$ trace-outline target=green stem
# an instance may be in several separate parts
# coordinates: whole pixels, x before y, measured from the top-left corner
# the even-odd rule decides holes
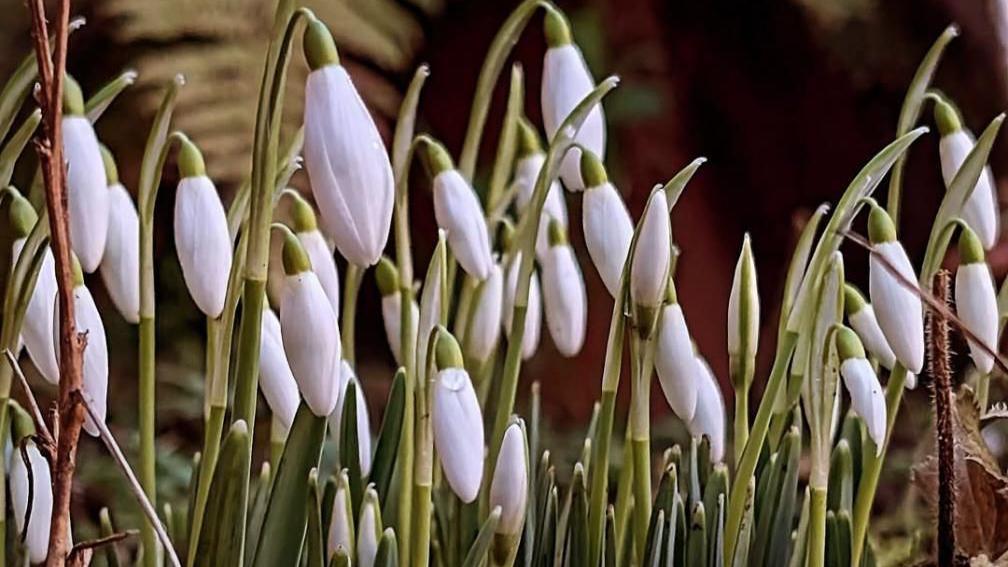
[[[631,451],[633,459],[634,529],[634,541],[639,557],[643,554],[646,544],[648,527],[650,522],[652,497],[651,491],[650,432],[650,373],[648,352],[651,348],[651,341],[644,341],[634,332],[631,339],[631,349],[632,353],[631,364],[634,377],[632,384],[629,424],[631,429]]]
[[[348,361],[351,367],[355,367],[355,326],[357,302],[357,298],[363,275],[365,270],[355,264],[349,263],[346,272],[342,305],[341,331],[342,347],[342,358]]]
[[[139,325],[139,414],[140,456],[139,479],[144,491],[153,506],[156,501],[156,458],[155,435],[155,320],[153,315],[141,317]],[[158,548],[158,541],[151,522],[144,522],[141,527],[141,537],[144,549],[144,564],[149,567],[157,566]]]
[[[622,465],[617,483],[617,491],[614,509],[614,515],[616,530],[616,549],[622,549],[627,532],[626,527],[632,499],[632,484],[634,476],[634,465],[632,454],[631,430],[628,415],[628,422],[626,427],[623,451]]]
[[[255,418],[257,395],[258,360],[261,330],[261,318],[265,297],[266,281],[250,279],[246,275],[242,299],[242,315],[239,329],[236,371],[236,384],[232,421],[244,420],[250,427]]]
[[[430,541],[430,533],[431,529],[430,520],[432,501],[431,497],[432,493],[431,485],[415,484],[413,488],[413,507],[414,513],[412,517],[413,524],[412,528],[413,536],[418,541]],[[425,567],[429,564],[430,551],[429,546],[412,545],[411,550],[411,560],[409,564],[418,567]]]
[[[810,516],[807,551],[808,555],[807,567],[823,567],[825,560],[826,528],[827,496],[827,490],[823,488],[811,488],[810,493]]]
[[[203,450],[200,460],[196,490],[196,495],[190,517],[189,547],[186,562],[190,567],[195,564],[198,540],[209,495],[209,491],[214,469],[219,451],[226,410],[225,406],[211,405],[209,411],[205,428]]]
[[[989,373],[978,372],[976,385],[977,391],[976,395],[978,404],[981,410],[981,414],[987,411],[989,398],[989,389],[990,377]]]
[[[733,441],[736,464],[740,462],[743,449],[748,439],[749,432],[748,417],[748,389],[747,385],[743,385],[735,390],[734,432]]]

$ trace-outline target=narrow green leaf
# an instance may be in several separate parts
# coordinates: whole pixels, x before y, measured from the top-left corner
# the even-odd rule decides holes
[[[706,527],[706,516],[703,503],[698,501],[694,506],[691,518],[687,547],[687,552],[688,564],[692,566],[703,566],[707,565],[707,553],[708,547]]]
[[[306,501],[307,525],[305,551],[306,567],[325,567],[325,534],[321,517],[321,494],[318,482],[318,471],[316,467],[309,472],[308,483],[308,492]]]
[[[392,151],[392,161],[394,176],[398,180],[408,175],[408,171],[403,170],[408,165],[407,160],[409,149],[414,136],[415,122],[420,93],[425,82],[430,73],[429,67],[425,64],[421,64],[416,70],[400,106],[393,138]]]
[[[768,467],[759,478],[759,485],[757,493],[756,507],[755,536],[752,541],[752,549],[750,553],[750,563],[756,567],[762,567],[765,563],[767,552],[769,547],[773,520],[780,496],[781,486],[783,478],[783,462],[785,458],[787,442],[798,433],[792,430],[786,435],[780,452],[772,455]]]
[[[212,476],[206,510],[207,517],[214,521],[204,523],[200,532],[195,555],[192,559],[193,566],[202,567],[242,566],[243,553],[244,514],[246,505],[241,496],[245,479],[243,478],[246,467],[244,460],[246,447],[250,442],[248,429],[244,421],[239,420],[233,424],[225,438]]]
[[[845,566],[851,564],[852,544],[852,525],[851,516],[849,510],[842,510],[836,514],[836,535],[837,543],[835,547],[839,557],[840,564]]]
[[[393,379],[374,454],[369,480],[375,487],[381,501],[386,501],[398,451],[405,408],[405,370],[401,367],[396,373]]]
[[[471,547],[470,547],[462,564],[462,567],[478,567],[483,564],[493,539],[497,525],[500,521],[501,511],[500,507],[495,507],[491,512],[484,523]]]
[[[747,488],[745,506],[739,535],[732,561],[732,567],[747,567],[749,560],[749,554],[751,543],[751,537],[753,532],[754,516],[755,478],[750,477]]]
[[[726,496],[725,492],[718,495],[717,504],[717,512],[716,519],[713,523],[713,529],[709,554],[710,564],[711,567],[724,567],[725,563],[724,550],[724,523]]]
[[[658,510],[657,514],[653,516],[655,520],[653,523],[655,529],[648,531],[647,540],[644,557],[644,565],[651,567],[659,567],[660,563],[662,547],[661,544],[663,539],[666,522],[666,515],[664,510]]]
[[[35,81],[37,74],[36,56],[33,51],[27,55],[9,78],[0,92],[0,141],[6,137],[22,103]]]
[[[808,536],[810,517],[810,491],[807,485],[804,491],[803,503],[800,515],[792,552],[788,565],[790,567],[804,567],[806,564],[806,559],[808,544]]]
[[[707,531],[712,547],[708,555],[712,560],[715,556],[719,524],[723,519],[719,513],[719,504],[728,492],[729,480],[727,467],[722,463],[717,463],[710,474],[704,489],[704,495],[703,499],[705,510],[710,510],[707,520]]]
[[[604,551],[603,558],[603,567],[616,567],[616,532],[614,508],[610,504],[606,511],[605,526],[603,542],[603,547]]]
[[[840,563],[840,553],[837,530],[836,517],[833,511],[827,511],[825,520],[826,526],[826,554],[825,552],[826,567],[846,567],[850,563]]]
[[[385,529],[379,541],[374,563],[374,567],[398,567],[398,552],[396,538],[393,528],[390,527]]]
[[[100,536],[104,538],[110,537],[116,533],[109,509],[104,507],[100,510],[99,517]],[[103,547],[103,554],[108,567],[119,567],[119,563],[116,543],[111,543]]]
[[[346,387],[343,397],[344,401],[339,434],[339,459],[340,467],[347,470],[350,482],[351,505],[354,518],[359,517],[361,502],[363,497],[364,485],[360,465],[357,423],[356,390],[357,386],[352,380]]]
[[[798,486],[798,479],[802,447],[800,430],[795,428],[786,437],[782,446],[782,480],[779,492],[779,501],[776,507],[770,532],[770,538],[765,565],[772,566],[782,565],[787,561],[788,541],[793,523],[795,502]]]
[[[662,187],[666,194],[668,207],[670,212],[674,209],[685,188],[696,172],[707,160],[705,157],[698,157],[681,170]]]
[[[544,510],[539,527],[538,537],[536,538],[533,567],[549,567],[553,565],[553,559],[555,551],[554,546],[558,521],[558,515],[559,501],[557,489],[553,485],[545,499]]]
[[[269,500],[271,485],[271,466],[269,462],[264,462],[261,467],[259,476],[252,488],[252,496],[250,500],[250,505],[247,517],[248,528],[246,533],[245,550],[245,557],[252,558],[255,552]]]
[[[94,124],[117,97],[128,87],[134,84],[137,77],[137,72],[133,70],[127,70],[108,83],[90,97],[85,104],[85,113],[88,119]]]
[[[587,493],[585,483],[584,469],[579,464],[575,466],[571,490],[571,509],[567,527],[568,533],[568,556],[570,565],[588,565],[588,520],[587,516],[588,510]]]
[[[646,538],[647,545],[644,552],[644,556],[650,558],[664,549],[663,543],[667,537],[665,526],[671,516],[674,505],[674,494],[677,484],[675,465],[668,465],[661,477],[652,510]],[[665,535],[655,535],[661,533]],[[659,512],[661,515],[659,520]]]
[[[838,512],[842,510],[851,511],[853,500],[853,486],[852,457],[849,444],[846,439],[841,438],[834,449],[831,458],[829,481],[827,493],[828,501],[828,509]]]
[[[22,123],[0,151],[0,187],[5,187],[10,184],[16,162],[23,152],[41,121],[41,109],[35,109]]]

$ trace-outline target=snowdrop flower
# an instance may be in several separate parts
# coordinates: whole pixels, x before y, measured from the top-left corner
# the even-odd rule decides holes
[[[382,257],[377,266],[375,275],[381,297],[382,313],[386,338],[397,365],[403,366],[401,347],[401,325],[402,321],[401,302],[401,297],[398,272],[395,266],[388,258]],[[415,300],[410,305],[412,313],[411,319],[414,329],[419,322],[419,308]]]
[[[478,295],[478,301],[471,316],[471,320],[465,336],[465,344],[467,352],[473,359],[482,363],[487,361],[496,348],[501,334],[501,328],[503,297],[503,275],[500,263],[494,262],[487,278],[481,285]]]
[[[436,221],[439,227],[446,232],[448,242],[460,265],[469,275],[481,281],[486,279],[493,263],[490,247],[489,235],[480,201],[471,186],[454,166],[446,150],[439,143],[433,142],[426,145],[426,157],[433,180],[433,197]]]
[[[434,443],[446,479],[453,492],[465,503],[473,502],[478,494],[482,480],[484,456],[484,431],[481,410],[468,373],[464,370],[461,350],[456,341],[447,331],[441,330],[438,335],[436,349],[437,372],[433,386],[433,400],[432,415]]]
[[[87,335],[87,341],[83,353],[82,380],[83,393],[95,415],[104,423],[107,409],[108,367],[108,353],[105,329],[98,309],[90,292],[83,282],[83,276],[77,256],[72,256],[74,311],[76,331]],[[59,360],[60,318],[59,299],[54,302],[53,315],[53,331],[52,338],[57,361]],[[98,427],[88,414],[83,425],[84,429],[94,437],[100,436]]]
[[[703,370],[698,364],[681,307],[678,303],[674,282],[669,278],[666,291],[666,299],[660,315],[655,356],[655,367],[662,390],[669,405],[677,416],[686,423],[691,423],[698,404],[698,383]]]
[[[345,68],[341,65],[333,39],[325,24],[318,20],[308,22],[304,35],[304,50],[310,69],[305,90],[305,129],[304,152],[305,164],[315,199],[340,253],[349,261],[361,267],[373,265],[378,261],[388,238],[392,217],[394,196],[393,175],[387,151],[376,126]]]
[[[851,398],[851,406],[855,413],[863,419],[870,437],[876,445],[876,455],[880,455],[885,443],[887,412],[885,398],[877,377],[871,365],[865,357],[863,346],[854,331],[844,326],[837,326],[836,343],[838,355],[841,361],[840,373]]]
[[[527,120],[521,119],[519,123],[517,157],[514,176],[515,190],[515,207],[520,216],[524,212],[532,198],[536,182],[545,161],[545,154],[541,147],[538,134]],[[549,188],[541,213],[536,242],[536,257],[541,259],[549,249],[548,230],[550,219],[560,222],[565,230],[568,226],[568,214],[562,188],[558,182],[554,181]]]
[[[501,517],[496,529],[496,533],[511,536],[519,535],[524,524],[528,492],[528,469],[526,440],[522,426],[517,422],[512,422],[505,431],[491,483],[489,495],[489,508],[501,507]]]
[[[896,358],[880,327],[873,308],[865,299],[857,288],[846,282],[844,305],[849,325],[856,333],[869,353],[884,367],[891,370],[895,366]]]
[[[573,44],[569,27],[562,14],[555,9],[548,9],[543,23],[548,48],[544,56],[541,95],[543,122],[548,138],[553,138],[567,116],[595,87],[595,82],[578,47]],[[590,111],[575,138],[577,144],[599,156],[604,155],[606,142],[605,121],[602,107],[599,103]],[[588,186],[587,181],[582,179],[579,164],[581,149],[573,146],[567,153],[561,165],[560,173],[566,187],[570,190],[580,190]]]
[[[916,286],[917,277],[903,246],[896,239],[895,226],[885,210],[873,203],[868,222],[869,238],[875,249],[869,260],[869,289],[872,303],[876,310],[879,325],[897,360],[912,373],[919,374],[923,367],[924,353],[923,309],[920,299],[891,273],[883,263],[883,259],[894,268],[902,278]]]
[[[756,271],[749,233],[744,236],[741,252],[736,265],[728,303],[727,342],[730,366],[735,369],[747,364],[751,370],[757,351],[759,335],[760,307]],[[746,380],[751,380],[751,376],[738,376]],[[732,376],[734,380],[736,373],[733,369]],[[736,386],[747,386],[746,384],[738,384]]]
[[[547,327],[558,350],[564,357],[571,357],[580,352],[585,340],[587,321],[587,304],[585,287],[573,250],[567,240],[567,235],[560,223],[554,220],[549,224],[550,240],[550,247],[541,262],[543,295]]]
[[[620,280],[628,253],[634,229],[630,214],[618,191],[608,180],[605,170],[598,158],[592,152],[583,152],[581,159],[581,171],[587,188],[584,193],[582,207],[584,237],[592,261],[610,295],[615,298],[619,292]]]
[[[98,141],[92,124],[84,114],[84,100],[79,84],[67,74],[64,85],[64,114],[62,121],[64,160],[67,164],[67,198],[71,247],[78,257],[85,272],[90,273],[97,269],[105,249],[109,214],[109,192],[106,183],[106,176]]]
[[[340,306],[340,285],[338,272],[334,258],[322,233],[318,228],[316,216],[310,204],[302,197],[294,191],[288,191],[294,202],[291,210],[292,214],[292,228],[309,257],[313,270],[320,282],[334,312],[339,314]]]
[[[976,143],[970,132],[963,128],[956,110],[944,99],[939,98],[935,103],[934,111],[935,119],[941,136],[939,150],[942,173],[947,188]],[[965,221],[976,233],[985,249],[990,250],[996,242],[1000,229],[996,186],[989,164],[985,166],[971,194],[960,214]]]
[[[351,384],[354,386],[355,398],[357,441],[359,456],[359,464],[361,472],[364,476],[369,474],[372,462],[370,422],[366,401],[361,386],[353,369],[345,359],[340,361],[339,370],[339,398],[334,411],[330,416],[330,429],[336,433],[337,444],[341,434],[343,410],[346,402],[346,394]]]
[[[706,361],[702,357],[697,356],[693,357],[698,373],[696,383],[697,396],[696,409],[692,418],[687,422],[687,426],[692,436],[699,438],[706,436],[710,444],[710,458],[712,463],[723,462],[725,450],[725,410],[724,401],[716,378]]]
[[[997,298],[990,269],[986,262],[983,247],[977,235],[969,227],[964,227],[959,240],[960,265],[956,274],[955,297],[957,314],[965,325],[987,349],[972,340],[968,340],[971,358],[979,371],[984,374],[990,373],[994,365],[994,359],[988,350],[996,350],[998,342],[998,313]]]
[[[53,255],[47,245],[32,294],[27,304],[21,331],[21,338],[30,358],[43,377],[52,384],[57,384],[59,379],[59,370],[56,357],[56,346],[52,339],[53,335],[54,308],[57,290]],[[15,239],[12,245],[12,269],[20,256],[29,234],[37,221],[37,215],[29,202],[18,193],[11,204],[9,213]]]
[[[637,245],[635,249],[630,271],[630,296],[636,309],[638,329],[642,336],[650,336],[654,329],[658,309],[664,297],[671,259],[671,232],[667,202],[664,191],[659,189],[653,191],[643,214]]]
[[[119,181],[117,168],[112,155],[106,146],[101,145],[109,193],[107,237],[99,271],[106,288],[117,309],[127,322],[135,324],[139,322],[140,294],[139,271],[139,220],[137,210],[129,193]]]
[[[542,299],[539,278],[534,270],[529,283],[528,301],[526,310],[525,327],[522,339],[521,351],[523,360],[529,360],[537,351],[540,340],[542,321]],[[503,297],[503,326],[506,336],[510,336],[517,289],[517,283],[521,261],[521,251],[516,251],[508,264]]]
[[[336,317],[317,277],[311,270],[311,264],[306,252],[295,235],[284,228],[283,264],[286,277],[280,307],[280,318],[282,342],[294,377],[303,398],[314,415],[324,417],[332,413],[337,404],[339,393],[339,365],[341,358],[340,334]]]
[[[260,377],[259,386],[272,413],[284,427],[285,432],[290,430],[300,400],[297,384],[294,378],[284,350],[280,321],[272,309],[266,307],[262,310],[259,362]]]
[[[337,481],[327,539],[327,558],[331,559],[338,549],[344,549],[349,556],[353,557],[355,540],[350,495],[348,472],[344,468],[336,476]]]
[[[369,486],[366,491],[361,506],[360,516],[357,526],[357,554],[358,564],[362,567],[373,567],[377,553],[378,543],[382,533],[382,523],[380,507],[377,494],[373,486]]]
[[[34,564],[43,563],[47,557],[52,509],[52,494],[51,473],[47,462],[31,439],[27,438],[25,442],[25,451],[28,457],[28,466],[20,451],[15,451],[10,468],[10,490],[15,521],[18,534],[26,531],[25,545],[27,549],[30,562]],[[28,519],[28,529],[24,530],[30,495],[31,495],[31,513]],[[28,470],[29,465],[32,471],[30,481]]]
[[[177,252],[184,279],[196,305],[207,317],[217,318],[223,310],[232,259],[232,243],[228,229],[226,215],[213,182],[207,177],[203,157],[197,147],[189,140],[182,140],[179,155],[179,174],[181,179],[177,187],[174,215],[174,233]]]

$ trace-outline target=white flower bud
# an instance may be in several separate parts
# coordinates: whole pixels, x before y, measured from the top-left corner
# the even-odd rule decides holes
[[[402,366],[403,362],[401,352],[401,296],[398,292],[384,296],[381,301],[384,326],[387,340],[397,365]],[[416,325],[419,319],[419,308],[417,302],[412,300],[411,307],[413,324]]]
[[[547,327],[558,350],[565,357],[575,356],[583,347],[587,325],[587,304],[585,286],[572,248],[567,242],[566,235],[557,222],[553,221],[550,226],[551,246],[541,261],[543,296]]]
[[[469,355],[478,361],[483,362],[487,360],[496,348],[501,334],[502,307],[503,303],[503,277],[502,270],[499,264],[495,262],[486,280],[482,284],[478,296],[478,301],[471,316],[471,321],[466,333],[465,345]]]
[[[31,512],[24,542],[28,552],[28,559],[33,564],[43,563],[47,557],[52,511],[52,494],[51,473],[48,464],[32,440],[25,440],[25,449],[31,469],[31,483],[29,487],[28,469],[19,449],[14,451],[10,468],[10,490],[17,534],[24,532],[30,492],[32,498],[31,503]]]
[[[90,273],[97,269],[102,258],[106,243],[109,213],[109,195],[104,167],[98,141],[91,123],[84,115],[66,115],[62,120],[64,159],[67,164],[67,201],[69,213],[70,238],[73,251],[78,257],[84,271]]]
[[[671,232],[667,202],[664,191],[659,189],[652,192],[644,212],[638,240],[631,267],[630,278],[630,295],[635,305],[647,308],[655,308],[660,305],[664,296],[671,258]]]
[[[542,321],[542,300],[540,284],[538,275],[533,271],[529,284],[528,302],[526,311],[525,326],[521,348],[523,361],[530,359],[537,351],[540,340]],[[521,252],[517,251],[508,265],[503,296],[503,327],[506,335],[510,337],[517,285],[518,274],[520,270]]]
[[[438,371],[433,386],[433,396],[432,419],[435,449],[439,457],[446,480],[454,493],[465,503],[473,502],[478,494],[482,480],[484,457],[484,434],[482,414],[477,397],[468,374],[461,366],[461,355],[453,338],[444,334],[438,339],[437,352]]]
[[[616,297],[619,292],[621,277],[633,235],[634,227],[628,210],[617,190],[611,183],[605,181],[598,185],[590,185],[584,193],[582,207],[584,239],[594,265],[611,296]]]
[[[304,158],[313,193],[322,216],[341,254],[349,261],[361,267],[367,267],[377,262],[388,238],[392,216],[394,196],[393,174],[387,151],[373,119],[344,67],[340,65],[331,36],[322,22],[312,22],[305,31],[306,52],[312,69],[306,83],[304,121],[305,127]],[[325,48],[326,53],[307,53],[309,42]]]
[[[259,361],[260,377],[259,386],[272,413],[284,427],[285,432],[290,430],[300,399],[297,384],[294,378],[283,347],[281,324],[273,310],[265,307],[262,312]]]
[[[369,487],[362,501],[357,533],[357,554],[358,564],[362,567],[373,567],[377,556],[378,543],[382,533],[382,523],[378,498],[374,488]]]
[[[559,221],[565,230],[568,226],[568,213],[562,187],[555,181],[549,188],[543,207],[538,230],[535,249],[538,258],[542,258],[549,248],[548,231],[550,219]],[[515,183],[517,187],[515,195],[515,205],[518,213],[523,214],[533,194],[537,178],[545,160],[545,155],[540,152],[536,152],[519,159],[515,167]]]
[[[343,469],[337,476],[337,481],[327,539],[327,558],[331,559],[338,549],[346,550],[348,556],[354,556],[354,524],[352,520],[352,513],[347,472]]]
[[[865,357],[863,348],[855,333],[847,327],[841,327],[837,334],[836,341],[838,353],[841,361],[840,374],[851,397],[851,406],[855,413],[863,419],[870,437],[876,445],[876,455],[881,455],[885,441],[887,413],[885,397],[876,375],[870,364]]]
[[[54,307],[56,302],[57,284],[54,269],[54,261],[51,251],[47,246],[32,295],[26,307],[21,333],[24,345],[32,361],[43,377],[51,384],[57,384],[59,379],[59,370],[56,357],[56,345],[53,340]],[[24,237],[13,241],[12,265],[17,262],[26,240]]]
[[[359,466],[363,476],[369,475],[372,461],[370,419],[363,390],[353,369],[345,359],[340,361],[339,370],[339,398],[334,411],[330,416],[330,429],[336,434],[337,446],[339,442],[341,433],[342,416],[346,398],[345,397],[349,384],[353,382],[355,389],[357,443],[359,455]]]
[[[686,424],[692,436],[699,438],[705,436],[710,440],[710,458],[712,463],[723,462],[725,450],[725,409],[724,402],[717,379],[705,360],[698,356],[694,360],[698,373],[696,384],[697,397],[694,415]]]
[[[307,253],[312,265],[312,271],[316,274],[334,312],[339,314],[340,306],[340,283],[337,268],[332,254],[329,249],[321,232],[316,229],[297,233],[298,238]]]
[[[677,416],[687,424],[692,420],[698,403],[698,385],[702,370],[698,365],[682,310],[678,303],[672,302],[664,305],[658,325],[658,335],[655,356],[655,367],[662,390],[669,405]],[[669,281],[669,287],[674,285]]]
[[[495,533],[518,536],[524,524],[528,492],[528,470],[526,440],[522,429],[518,423],[512,423],[505,431],[491,483],[489,495],[489,508],[501,507],[501,516]]]
[[[83,353],[82,378],[82,391],[95,415],[104,423],[107,409],[108,369],[108,353],[105,329],[99,311],[89,290],[83,284],[81,274],[75,274],[74,301],[74,317],[77,332],[86,334],[87,340]],[[58,299],[54,302],[53,315],[53,333],[52,338],[57,361],[59,360],[59,330],[60,312]],[[98,427],[88,414],[84,422],[84,429],[95,438],[99,435]],[[76,260],[73,267],[77,270]]]
[[[875,312],[871,305],[865,301],[858,290],[849,284],[845,285],[845,299],[844,304],[850,326],[855,331],[867,350],[875,357],[882,366],[890,370],[894,367],[896,360],[895,356],[878,323]]]
[[[727,344],[729,356],[755,358],[758,344],[759,334],[760,307],[756,271],[749,235],[745,234],[742,249],[735,268],[728,306]]]
[[[99,269],[104,284],[115,306],[126,321],[134,324],[139,322],[140,295],[139,272],[139,222],[137,210],[128,191],[119,182],[109,186],[109,209],[108,232],[104,252]]]
[[[993,370],[994,359],[988,350],[996,350],[998,342],[998,313],[997,297],[990,268],[986,263],[981,243],[974,233],[966,228],[960,238],[959,246],[961,263],[956,274],[955,297],[957,314],[965,325],[987,349],[985,349],[975,341],[968,339],[970,354],[974,364],[981,373],[988,374]]]
[[[438,226],[446,232],[449,244],[461,267],[470,275],[480,280],[487,279],[492,263],[488,232],[481,205],[474,191],[456,169],[446,169],[437,174],[433,181],[434,203],[435,215]]]

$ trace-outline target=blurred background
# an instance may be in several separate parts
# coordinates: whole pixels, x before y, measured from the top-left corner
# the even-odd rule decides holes
[[[673,214],[673,233],[682,251],[677,276],[678,292],[696,341],[718,375],[730,405],[725,346],[726,305],[736,257],[745,231],[752,235],[764,313],[756,394],[762,387],[770,361],[783,279],[798,228],[819,203],[834,201],[865,161],[892,139],[907,84],[928,46],[949,23],[957,22],[963,34],[949,48],[933,83],[961,105],[967,126],[978,131],[1008,103],[1008,3],[1003,0],[775,0],[682,2],[655,0],[557,0],[572,20],[574,35],[597,79],[617,73],[622,84],[605,102],[609,131],[607,166],[635,218],[653,184],[663,182],[697,155],[708,158]],[[147,130],[164,85],[177,72],[187,77],[174,120],[205,152],[209,170],[227,203],[249,170],[255,104],[274,5],[273,0],[77,0],[72,13],[87,17],[87,25],[71,37],[69,68],[89,94],[127,67],[139,71],[138,85],[124,93],[97,125],[98,136],[116,153],[123,182],[134,192]],[[422,95],[417,129],[441,139],[454,154],[460,149],[478,72],[490,41],[517,0],[311,0],[304,2],[332,27],[343,61],[386,135],[390,135],[403,90],[418,63],[429,62],[432,74]],[[158,372],[159,490],[169,496],[182,493],[188,481],[188,459],[200,442],[204,322],[182,283],[170,233],[176,170],[169,163],[157,206]],[[577,220],[570,225],[589,293],[589,330],[585,350],[572,360],[560,358],[545,333],[538,355],[524,366],[520,398],[526,399],[530,380],[541,380],[544,412],[558,436],[580,437],[598,392],[611,301],[589,261]],[[912,147],[907,170],[902,231],[911,256],[919,260],[943,188],[937,158],[937,137],[933,132]],[[111,423],[129,450],[135,419],[136,330],[120,320],[96,278],[89,283],[103,302],[113,359],[109,410]],[[376,426],[393,368],[383,334],[377,291],[370,273],[364,280],[357,324],[358,363]],[[30,48],[27,11],[21,0],[0,0],[0,79],[10,73]],[[904,483],[928,414],[926,387],[908,397],[922,411],[904,411],[896,433],[908,455],[891,457],[883,482]],[[544,42],[538,15],[527,28],[513,56],[526,69],[526,113],[540,126],[539,90]],[[414,175],[411,208],[416,260],[424,267],[436,238],[433,213],[424,175]],[[113,497],[129,508],[128,496],[99,488],[119,474],[110,467],[89,466],[88,456],[102,450],[90,440],[82,446],[85,483],[77,503],[90,507],[110,504]],[[476,183],[479,189],[488,174],[503,112],[506,79],[499,84],[484,139]],[[285,132],[290,135],[300,119],[305,65],[298,48],[292,60]],[[862,251],[847,246],[847,278],[865,285],[866,257]],[[659,432],[677,433],[657,386],[652,397]],[[1008,148],[996,144],[992,166],[996,175],[1008,166]],[[1008,246],[991,254],[998,279],[1008,266]],[[36,164],[24,158],[15,178],[28,187]],[[568,195],[571,219],[580,219],[580,198]],[[903,489],[881,497],[882,506],[899,502]],[[995,381],[992,399],[1000,399],[1003,383]],[[298,173],[293,183],[305,189],[307,177]],[[933,125],[928,106],[921,122]]]

